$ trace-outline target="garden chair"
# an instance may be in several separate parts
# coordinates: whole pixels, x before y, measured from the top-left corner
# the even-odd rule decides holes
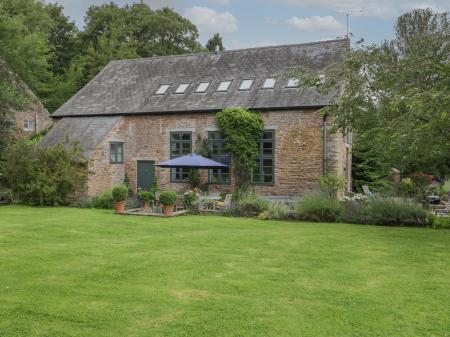
[[[363,185],[362,188],[365,195],[370,198],[375,198],[375,195],[372,193],[367,185]]]
[[[231,207],[232,195],[233,194],[227,194],[223,202],[221,201],[216,201],[214,207],[215,210],[222,210],[227,209]]]

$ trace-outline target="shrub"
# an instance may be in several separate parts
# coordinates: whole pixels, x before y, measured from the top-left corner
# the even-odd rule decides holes
[[[150,205],[153,205],[156,197],[155,192],[151,190],[152,191],[140,191],[138,195],[140,199],[146,202]]]
[[[175,192],[173,191],[165,191],[161,193],[160,198],[160,203],[163,205],[175,205],[177,198],[177,196]]]
[[[342,203],[335,199],[328,196],[320,195],[311,195],[305,197],[298,203],[296,208],[298,215],[301,219],[313,221],[318,222],[333,222],[337,221],[342,218],[345,209]]]
[[[133,209],[140,208],[142,204],[141,205],[141,201],[138,196],[132,195],[131,196],[130,195],[126,201],[126,209]]]
[[[132,191],[131,183],[129,177],[127,173],[125,173],[123,184],[124,185],[126,186],[128,190],[128,194],[131,195],[133,194],[133,189]]]
[[[197,193],[194,189],[194,191],[189,191],[184,193],[184,198],[183,200],[185,208],[187,208],[188,209],[194,205],[197,199]]]
[[[270,202],[267,210],[259,214],[258,218],[264,220],[286,220],[294,217],[294,215],[292,211],[287,204],[280,202]]]
[[[101,209],[111,209],[114,207],[114,203],[112,193],[112,189],[109,189],[104,191],[99,195],[92,198],[91,206],[92,208]]]
[[[396,226],[417,226],[421,227],[430,225],[428,212],[420,206],[401,200],[386,198],[381,199],[375,199],[368,203],[367,208],[365,211],[366,216],[365,223],[377,225]]]
[[[127,200],[128,196],[128,190],[127,186],[123,185],[117,185],[119,186],[115,186],[112,190],[112,198],[114,202],[123,202]]]
[[[338,191],[342,190],[344,186],[344,182],[342,178],[339,177],[335,174],[330,173],[320,177],[318,181],[319,188],[323,194],[329,197],[330,198],[336,198],[337,196]]]
[[[440,217],[433,215],[430,216],[430,221],[433,228],[437,228],[450,229],[450,217]]]
[[[240,198],[235,205],[230,211],[232,215],[239,216],[244,216],[249,217],[256,216],[263,212],[268,210],[269,206],[269,202],[257,197],[255,193],[251,192],[248,192],[241,195]]]
[[[11,192],[11,200],[14,202],[21,202],[25,204],[42,206],[67,205],[74,202],[80,195],[84,194],[85,183],[87,178],[87,171],[86,162],[82,159],[80,146],[76,145],[62,144],[51,147],[45,147],[37,145],[32,142],[24,140],[21,140],[8,146],[3,155],[3,161],[0,166],[1,170],[2,182]]]
[[[88,196],[83,196],[85,197],[81,197],[74,205],[75,207],[84,208],[93,208],[92,204],[93,202],[93,198]]]

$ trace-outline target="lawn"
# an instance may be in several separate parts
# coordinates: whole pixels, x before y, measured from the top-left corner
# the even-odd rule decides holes
[[[165,219],[115,215],[109,211],[55,208],[0,207],[0,336],[10,337],[115,336],[259,336],[450,336],[450,230],[445,230],[266,221],[209,216],[189,216]]]

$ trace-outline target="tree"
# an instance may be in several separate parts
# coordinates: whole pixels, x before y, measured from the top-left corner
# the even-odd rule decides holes
[[[402,173],[423,172],[444,176],[450,174],[450,65],[449,61],[450,49],[450,21],[447,13],[437,13],[428,10],[415,10],[398,18],[395,39],[378,45],[365,46],[361,44],[356,50],[350,50],[344,62],[327,67],[322,74],[313,73],[302,67],[293,72],[303,81],[305,87],[315,87],[319,92],[332,95],[331,105],[323,109],[322,113],[327,113],[333,117],[336,129],[344,130],[351,129],[355,131],[359,139],[369,139],[370,153],[385,167],[397,167]]]
[[[218,34],[220,33],[215,33],[212,38],[208,40],[205,46],[210,52],[214,52],[218,48],[219,51],[224,51],[225,49],[223,45],[222,37]]]
[[[94,76],[111,60],[192,53],[201,50],[201,45],[197,42],[198,34],[196,26],[172,10],[167,8],[154,11],[144,4],[127,5],[120,7],[113,3],[97,6],[91,6],[88,10],[85,20],[86,28],[81,34],[85,49],[85,54],[76,62],[80,68],[84,84]]]
[[[37,145],[32,141],[22,139],[9,145],[5,151],[3,165],[0,166],[0,172],[4,185],[10,189],[12,202],[20,202],[31,205],[47,206],[60,205],[69,205],[76,197],[76,193],[82,194],[84,190],[87,177],[87,167],[86,163],[82,158],[82,152],[80,147],[76,144],[61,144],[51,147],[44,147]]]

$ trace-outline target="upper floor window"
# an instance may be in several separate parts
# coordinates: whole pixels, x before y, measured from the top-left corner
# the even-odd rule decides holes
[[[292,88],[299,87],[300,83],[299,79],[291,78],[292,79],[288,79],[287,87],[290,88]]]
[[[166,93],[170,86],[170,84],[164,84],[159,87],[155,93],[155,94],[160,95],[164,95]]]
[[[199,93],[203,93],[207,91],[208,88],[210,83],[208,82],[201,82],[196,89],[195,92]]]
[[[242,81],[240,85],[239,90],[243,91],[246,90],[250,90],[252,86],[253,82],[253,80],[251,79],[246,79],[242,80]]]
[[[263,84],[263,87],[261,88],[266,89],[273,89],[275,87],[276,81],[274,78],[268,78],[267,80],[266,78]]]
[[[232,82],[232,81],[228,80],[230,81],[224,81],[220,82],[220,83],[217,89],[218,92],[224,92],[228,91],[229,88]]]
[[[110,163],[119,164],[119,163],[123,163],[123,143],[121,142],[111,142],[110,145]]]
[[[175,91],[176,94],[181,94],[185,93],[189,86],[189,84],[187,83],[181,83],[183,84],[179,84],[179,85]]]
[[[231,161],[231,157],[229,153],[225,150],[223,136],[222,132],[218,131],[209,131],[208,134],[208,142],[211,150],[210,155],[211,159],[229,166],[225,168],[210,169],[208,173],[208,179],[209,183],[224,184],[229,184],[231,181],[230,173]]]
[[[31,119],[28,118],[24,120],[23,129],[25,131],[34,131],[34,121],[35,120]]]
[[[265,130],[262,135],[259,146],[259,155],[256,161],[255,168],[252,175],[252,182],[256,184],[274,184],[274,170],[275,148],[275,130]]]
[[[190,154],[192,151],[192,132],[170,132],[170,155],[171,159]],[[171,182],[186,182],[189,178],[189,169],[175,168],[171,170]]]

